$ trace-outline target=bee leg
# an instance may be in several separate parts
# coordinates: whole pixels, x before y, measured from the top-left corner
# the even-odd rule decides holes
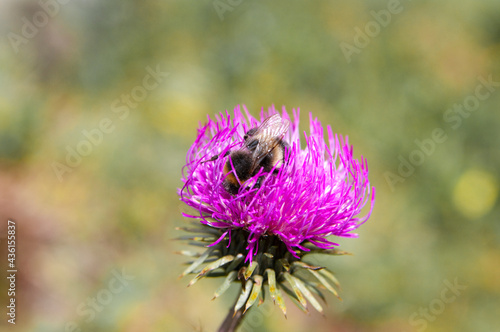
[[[262,180],[264,179],[264,176],[262,176],[258,178],[254,186],[254,188],[260,188],[262,184]]]
[[[218,159],[219,157],[219,155],[217,154],[213,156],[208,160],[201,162],[204,163],[214,161]],[[223,157],[227,157],[225,156],[229,155],[230,151],[229,149],[228,151],[225,152],[227,153],[224,153]]]
[[[213,156],[208,160],[206,160],[200,163],[204,163],[214,161],[218,159],[219,155],[217,154]]]

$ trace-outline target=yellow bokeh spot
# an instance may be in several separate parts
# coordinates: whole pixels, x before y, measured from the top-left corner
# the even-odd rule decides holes
[[[456,207],[463,215],[470,219],[476,219],[484,215],[490,211],[495,203],[498,192],[498,181],[492,174],[478,170],[467,170],[460,178],[455,186],[453,194],[453,200]]]

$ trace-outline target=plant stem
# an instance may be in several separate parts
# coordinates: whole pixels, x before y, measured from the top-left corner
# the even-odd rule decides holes
[[[218,331],[219,332],[232,332],[236,331],[236,330],[243,320],[244,316],[243,312],[244,310],[244,306],[238,310],[239,311],[234,312],[234,308],[235,304],[231,306],[227,315],[220,327]],[[237,302],[238,298],[238,296],[236,300]]]

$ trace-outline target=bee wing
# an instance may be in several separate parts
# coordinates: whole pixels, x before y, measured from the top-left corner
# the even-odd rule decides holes
[[[259,165],[263,158],[273,150],[280,142],[283,138],[289,127],[288,121],[282,119],[279,114],[274,114],[263,121],[257,128],[254,135],[251,137],[254,138],[247,143],[247,147],[251,141],[257,140],[258,143],[253,152],[253,159],[252,172]]]
[[[258,126],[254,136],[260,135],[259,139],[264,139],[276,138],[279,140],[281,140],[288,129],[289,125],[288,121],[284,121],[279,114],[274,114],[263,121],[260,126]]]

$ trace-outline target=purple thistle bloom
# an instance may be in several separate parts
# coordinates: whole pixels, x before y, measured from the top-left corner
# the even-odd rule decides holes
[[[227,112],[216,115],[214,121],[209,116],[207,125],[200,126],[195,142],[188,152],[182,179],[184,186],[179,191],[180,199],[197,212],[191,214],[183,213],[186,217],[200,219],[201,223],[221,230],[221,235],[212,246],[227,238],[231,241],[231,232],[242,229],[247,231],[246,262],[258,253],[259,239],[265,236],[273,235],[279,238],[294,257],[299,258],[296,250],[308,252],[312,247],[302,245],[307,242],[321,249],[331,249],[338,245],[327,238],[332,235],[344,237],[358,237],[353,231],[367,220],[373,207],[375,198],[375,188],[370,187],[367,162],[362,156],[360,160],[355,159],[347,138],[333,133],[330,126],[326,126],[327,140],[324,140],[324,130],[320,122],[310,115],[310,134],[303,133],[305,148],[301,149],[298,111],[293,111],[292,119],[283,107],[281,118],[291,124],[283,139],[289,145],[285,150],[284,163],[273,172],[265,173],[262,169],[242,185],[236,194],[229,193],[224,185],[225,176],[223,169],[229,157],[227,153],[241,148],[244,143],[243,137],[247,131],[257,126],[266,118],[279,112],[272,106],[267,112],[261,111],[260,120],[253,118],[243,106],[246,119],[239,106],[234,109],[234,115]],[[364,216],[358,216],[366,203],[370,203],[370,211]]]

